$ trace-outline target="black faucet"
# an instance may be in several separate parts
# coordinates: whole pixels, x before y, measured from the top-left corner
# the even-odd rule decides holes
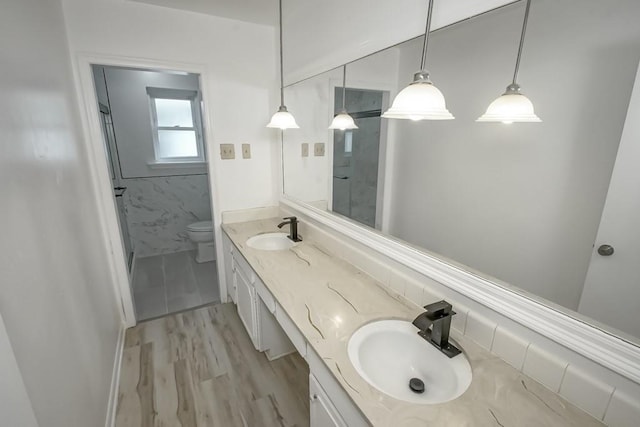
[[[302,240],[298,234],[297,228],[298,224],[298,219],[294,216],[290,216],[292,217],[288,217],[282,218],[286,221],[281,222],[283,223],[278,224],[278,228],[282,228],[285,225],[289,224],[290,226],[290,232],[288,236],[288,238],[295,242],[299,242],[302,241]]]
[[[456,314],[452,309],[452,305],[443,300],[424,306],[426,312],[421,314],[413,321],[413,325],[420,329],[419,335],[437,348],[443,353],[451,358],[461,353],[462,351],[449,342],[449,335],[452,316]]]

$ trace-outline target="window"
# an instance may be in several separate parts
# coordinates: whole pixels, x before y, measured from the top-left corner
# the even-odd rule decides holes
[[[203,162],[205,161],[198,91],[156,88],[146,87],[150,98],[155,161],[159,163]]]

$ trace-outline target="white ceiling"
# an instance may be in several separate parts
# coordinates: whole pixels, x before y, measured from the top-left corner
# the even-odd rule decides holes
[[[259,24],[266,25],[276,26],[278,22],[278,0],[129,0],[150,4],[212,15],[227,18]]]

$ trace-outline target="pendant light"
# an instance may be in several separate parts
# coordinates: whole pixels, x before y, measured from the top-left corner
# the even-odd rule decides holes
[[[299,128],[292,114],[288,112],[287,108],[284,104],[284,95],[283,72],[283,48],[282,25],[282,0],[279,0],[279,32],[280,54],[280,95],[281,103],[277,112],[272,116],[271,120],[267,126],[269,128],[278,128],[283,130],[292,128],[296,129]]]
[[[347,113],[346,106],[346,64],[343,67],[343,79],[342,102],[342,108],[339,113],[333,118],[332,122],[329,127],[329,129],[347,130],[348,129],[358,129],[358,127],[355,123],[353,118]]]
[[[519,47],[513,79],[512,83],[507,87],[505,93],[493,101],[489,106],[484,114],[475,121],[482,122],[501,122],[508,124],[515,122],[541,122],[534,112],[534,108],[532,103],[526,96],[521,93],[521,88],[516,82],[518,73],[530,8],[531,0],[527,0]]]
[[[445,120],[454,119],[453,115],[447,110],[443,94],[432,83],[430,79],[429,74],[425,69],[426,58],[431,21],[432,9],[434,0],[428,0],[428,7],[426,28],[424,37],[420,71],[414,74],[414,79],[412,83],[397,94],[390,109],[385,112],[381,117],[395,119],[426,120]]]

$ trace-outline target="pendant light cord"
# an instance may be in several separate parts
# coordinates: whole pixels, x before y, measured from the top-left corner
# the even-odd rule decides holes
[[[283,71],[284,73],[283,66],[283,52],[282,17],[282,0],[279,0],[279,35],[280,57],[280,79],[281,85],[280,90],[281,102],[280,106],[284,106],[284,94]]]
[[[428,0],[428,6],[426,26],[423,45],[422,55],[420,68],[421,72],[425,70],[427,52],[429,35],[431,24],[432,9],[433,5],[433,0]]]
[[[345,111],[346,111],[346,65],[344,65],[343,68],[343,81],[342,106],[342,110]]]
[[[525,37],[526,30],[530,8],[531,0],[526,0],[526,5],[524,19],[522,29],[520,42],[517,57],[514,74],[513,79],[513,84],[516,84],[517,77],[519,69],[521,56]]]

